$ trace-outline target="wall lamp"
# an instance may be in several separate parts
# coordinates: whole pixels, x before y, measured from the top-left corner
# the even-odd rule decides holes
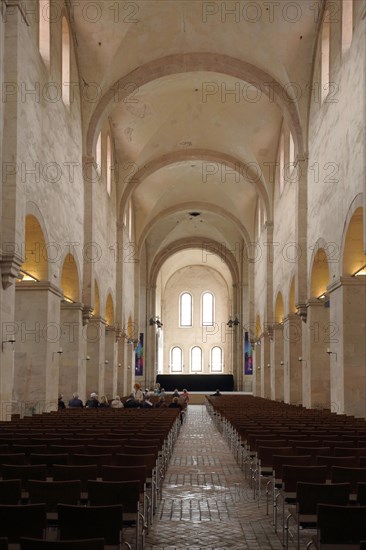
[[[305,362],[305,363],[308,361],[304,359],[300,356],[298,359],[299,362]]]
[[[14,337],[12,337],[8,340],[2,341],[2,351],[4,351],[4,345],[5,343],[9,343],[14,344],[16,341]]]
[[[34,276],[28,272],[23,270],[20,270],[17,278],[18,282],[28,281],[39,282],[39,279],[38,279]]]
[[[322,302],[323,302],[324,307],[329,307],[330,303],[329,294],[326,292],[324,292],[318,296],[317,299]]]
[[[234,320],[231,316],[228,322],[226,323],[229,328],[232,328],[234,326],[238,326],[240,323],[239,319],[237,315],[235,315]]]
[[[160,320],[159,316],[154,316],[156,317],[151,317],[149,320],[149,324],[150,326],[157,325],[155,326],[159,329],[162,328],[163,325]]]
[[[63,352],[63,350],[60,346],[59,350],[56,350],[58,351],[52,353],[52,362],[54,359],[54,357],[57,353],[60,356]]]
[[[329,349],[331,348],[327,348],[326,352],[329,356],[333,354],[333,356],[334,354],[337,362],[337,353],[335,352],[333,352]]]

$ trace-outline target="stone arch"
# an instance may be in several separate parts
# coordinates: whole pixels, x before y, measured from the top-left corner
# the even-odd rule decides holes
[[[348,212],[345,223],[342,240],[341,258],[341,273],[345,276],[350,276],[352,275],[366,264],[366,259],[364,251],[364,239],[363,235],[364,229],[364,214],[363,207],[359,204],[362,203],[362,196],[359,194],[359,200],[354,200]]]
[[[216,151],[201,149],[185,150],[174,151],[154,159],[147,163],[128,180],[120,201],[120,207],[119,218],[123,219],[123,211],[129,200],[133,192],[144,179],[160,169],[175,164],[196,159],[214,164],[224,165],[235,171],[241,175],[245,175],[250,182],[255,186],[264,204],[266,213],[267,219],[271,219],[271,210],[270,201],[266,185],[263,176],[248,164],[239,160],[231,155]]]
[[[64,297],[67,301],[80,302],[80,280],[78,267],[74,257],[72,254],[68,253],[65,257],[62,265],[61,274],[61,287],[64,293]]]
[[[96,279],[95,278],[94,285],[94,301],[93,316],[96,317],[100,317],[101,315],[101,306],[99,288],[98,284]]]
[[[107,325],[110,326],[114,326],[115,324],[115,311],[113,299],[111,293],[109,292],[107,297],[106,306],[106,311],[105,316]]]
[[[240,220],[231,213],[215,205],[209,205],[209,204],[195,201],[197,202],[193,202],[181,203],[178,205],[173,206],[165,210],[164,213],[159,213],[146,224],[139,238],[136,250],[141,251],[144,243],[151,230],[157,222],[162,220],[162,218],[181,211],[193,209],[206,210],[223,216],[231,221],[240,232],[245,242],[249,244],[251,243],[250,235],[245,227]]]
[[[32,214],[27,214],[25,220],[25,231],[24,252],[23,250],[24,260],[21,269],[25,274],[22,280],[33,277],[37,280],[49,280],[49,272],[47,242],[44,231],[41,225],[39,217]]]
[[[277,294],[275,305],[275,323],[281,323],[283,322],[284,314],[284,304],[282,294],[280,290]]]
[[[326,292],[330,279],[330,273],[327,253],[326,252],[326,244],[323,239],[319,239],[315,246],[311,263],[309,296],[317,298]]]
[[[240,80],[247,81],[261,90],[280,106],[289,129],[293,135],[298,152],[301,156],[304,150],[304,144],[299,113],[296,102],[289,96],[284,86],[265,71],[252,64],[223,54],[194,52],[195,53],[173,54],[157,59],[136,68],[111,85],[99,102],[90,120],[86,138],[86,155],[92,156],[94,143],[100,128],[101,122],[115,102],[117,93],[120,101],[124,100],[132,91],[128,83],[132,82],[139,88],[152,81],[169,75],[200,71],[220,73],[225,75],[232,76]]]

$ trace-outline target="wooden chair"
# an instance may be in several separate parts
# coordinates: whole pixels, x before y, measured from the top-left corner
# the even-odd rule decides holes
[[[122,515],[123,511],[121,505],[99,506],[77,506],[58,504],[58,511],[60,540],[75,539],[100,538],[104,538],[107,545],[116,545],[119,549],[122,542],[131,550],[131,546],[122,538]]]
[[[284,464],[282,472],[282,486],[279,492],[279,495],[282,499],[283,534],[283,544],[285,544],[285,504],[293,503],[296,498],[297,483],[301,482],[326,483],[326,476],[327,468],[324,466],[314,466],[290,465]]]
[[[332,484],[298,482],[296,492],[296,507],[289,507],[289,513],[286,519],[285,527],[286,537],[285,544],[287,550],[289,541],[289,522],[292,518],[296,524],[296,537],[295,541],[297,546],[297,550],[300,550],[300,529],[316,528],[317,520],[317,505],[320,503],[326,504],[347,505],[349,500],[350,483]]]
[[[0,504],[13,505],[20,504],[21,496],[21,479],[13,479],[11,480],[0,480]]]
[[[144,548],[145,520],[143,514],[140,510],[140,480],[128,481],[88,481],[88,498],[90,506],[103,506],[108,505],[121,504],[123,509],[123,522],[132,522],[135,524],[136,550]]]
[[[25,537],[20,538],[20,550],[104,550],[104,538],[93,539],[58,541],[52,541],[41,539],[37,539]]]
[[[7,537],[10,543],[14,543],[19,542],[21,536],[25,536],[39,538],[43,538],[44,532],[46,528],[46,504],[35,504],[33,505],[0,505],[0,536]]]
[[[366,507],[329,505],[327,504],[318,504],[317,513],[317,535],[313,537],[307,545],[307,549],[314,545],[317,550],[337,549],[335,550],[359,550],[360,546],[360,542],[366,538]]]

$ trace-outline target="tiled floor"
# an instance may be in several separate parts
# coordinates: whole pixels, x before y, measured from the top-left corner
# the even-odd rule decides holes
[[[146,540],[146,550],[176,550],[180,549],[201,550],[258,550],[282,549],[282,538],[274,533],[270,516],[265,516],[265,505],[258,507],[257,502],[253,502],[252,493],[226,442],[216,429],[204,406],[190,405],[186,420],[181,430],[164,482],[162,498],[159,505],[153,526]]]

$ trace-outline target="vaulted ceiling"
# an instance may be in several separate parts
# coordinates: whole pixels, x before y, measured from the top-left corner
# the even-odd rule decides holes
[[[98,132],[108,116],[112,128],[119,177],[117,199],[122,211],[131,197],[134,209],[136,243],[148,245],[150,261],[175,241],[210,238],[233,249],[242,239],[254,241],[255,214],[259,199],[268,219],[272,217],[273,181],[269,176],[268,164],[276,161],[281,126],[284,121],[292,133],[298,152],[305,148],[308,89],[317,24],[313,0],[290,3],[284,0],[276,2],[206,2],[198,0],[145,0],[127,1],[103,0],[94,12],[88,0],[70,0],[73,14],[72,23],[76,39],[80,73],[85,83],[96,83],[100,88],[100,101],[83,103],[83,117],[86,154],[93,154]],[[199,216],[190,216],[191,211],[200,212]],[[296,100],[288,97],[295,94]]]

